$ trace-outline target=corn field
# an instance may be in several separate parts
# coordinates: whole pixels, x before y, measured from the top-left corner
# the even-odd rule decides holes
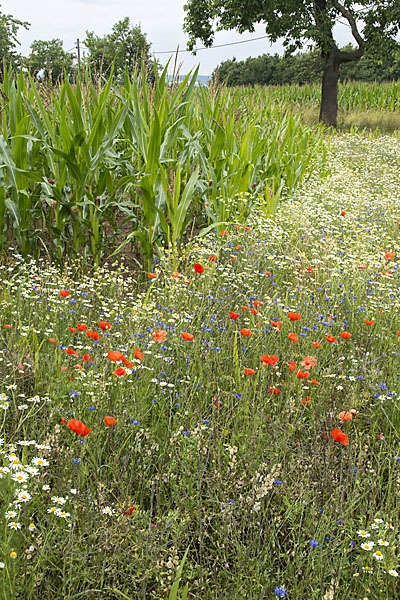
[[[223,229],[229,222],[242,222],[251,210],[253,199],[262,197],[266,213],[272,214],[281,198],[289,194],[313,171],[325,168],[325,148],[321,129],[313,130],[301,122],[300,116],[291,114],[280,99],[223,88],[195,88],[195,77],[169,84],[166,68],[151,85],[138,73],[115,85],[111,74],[108,80],[96,83],[86,78],[71,83],[67,80],[58,87],[45,86],[22,74],[17,77],[6,71],[0,86],[1,103],[0,162],[0,250],[6,250],[11,243],[24,256],[44,255],[61,263],[67,257],[80,255],[98,265],[107,256],[118,254],[126,247],[149,267],[158,247],[178,248],[191,235],[202,235],[214,227]],[[245,195],[239,209],[226,200],[237,194]]]
[[[366,111],[370,110],[395,112],[400,110],[400,81],[394,81],[386,83],[348,82],[339,84],[338,95],[338,100],[339,110],[347,111],[354,110],[359,110]],[[257,87],[258,94],[263,95],[269,101],[285,102],[290,105],[319,107],[321,97],[321,83],[312,83],[314,84],[296,85],[287,85],[272,87]]]

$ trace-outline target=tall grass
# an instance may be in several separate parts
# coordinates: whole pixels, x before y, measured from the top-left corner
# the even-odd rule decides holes
[[[290,194],[307,174],[324,164],[324,147],[320,130],[315,131],[301,123],[300,118],[289,113],[283,104],[220,87],[195,90],[195,76],[169,87],[166,68],[151,85],[138,73],[113,86],[112,73],[103,85],[95,85],[87,77],[72,84],[67,80],[58,88],[47,88],[22,75],[16,78],[6,71],[0,90],[4,103],[1,116],[0,155],[0,248],[4,249],[14,240],[23,256],[46,252],[48,256],[61,262],[65,256],[81,254],[99,265],[104,255],[120,251],[128,244],[150,264],[156,247],[162,244],[173,247],[184,239],[189,224],[195,222],[196,232],[223,225],[233,217],[224,201],[237,193],[249,192],[249,199],[241,215],[234,214],[236,219],[244,219],[251,209],[251,197],[263,195],[267,212],[273,210],[283,194]]]

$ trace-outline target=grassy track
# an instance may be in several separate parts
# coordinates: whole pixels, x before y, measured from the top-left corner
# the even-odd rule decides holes
[[[138,280],[121,264],[88,272],[82,261],[71,262],[61,274],[56,267],[15,254],[0,269],[0,394],[1,478],[0,599],[63,598],[141,599],[182,598],[232,600],[286,597],[292,600],[392,600],[398,597],[400,464],[400,318],[399,311],[400,143],[397,137],[368,138],[344,134],[330,139],[332,173],[322,182],[315,174],[272,219],[257,205],[246,225],[213,232],[177,255],[162,254],[148,279]],[[187,550],[180,581],[172,585]]]

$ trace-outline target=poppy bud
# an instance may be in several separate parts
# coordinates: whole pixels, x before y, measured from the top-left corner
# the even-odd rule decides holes
[[[213,181],[211,180],[209,180],[209,186],[211,187],[213,185]]]
[[[50,185],[54,185],[55,184],[55,180],[53,179],[49,179],[48,181]]]

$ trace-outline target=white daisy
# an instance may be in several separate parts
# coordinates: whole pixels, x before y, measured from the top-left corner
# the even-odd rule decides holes
[[[368,551],[372,550],[374,546],[374,542],[366,542],[361,544],[361,548]]]
[[[367,532],[363,530],[359,530],[358,532],[357,530],[357,534],[361,537],[365,537],[363,538],[370,537],[370,533]]]

